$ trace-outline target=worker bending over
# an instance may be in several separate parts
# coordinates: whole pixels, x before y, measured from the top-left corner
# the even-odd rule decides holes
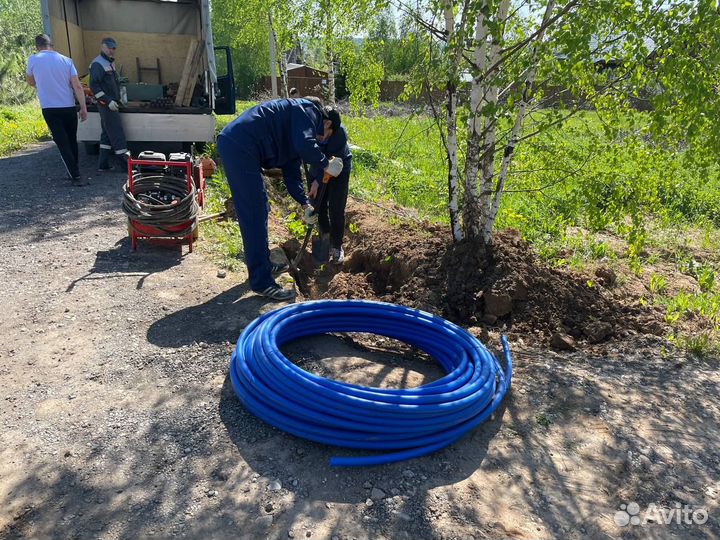
[[[114,63],[117,44],[113,38],[107,37],[101,41],[101,53],[92,62],[89,69],[89,86],[96,100],[101,120],[102,131],[100,141],[98,169],[103,171],[111,169],[109,158],[113,153],[118,158],[120,166],[126,169],[129,153],[119,111],[120,107],[120,85]]]
[[[294,291],[282,289],[275,281],[271,273],[285,270],[287,265],[273,265],[270,260],[268,242],[268,199],[261,172],[262,168],[280,168],[289,194],[304,208],[304,221],[309,224],[317,223],[317,217],[306,195],[301,176],[301,160],[336,177],[342,172],[343,162],[340,158],[326,158],[318,143],[328,137],[332,123],[318,100],[304,99],[275,99],[250,108],[223,129],[218,138],[217,146],[231,191],[243,240],[245,261],[249,272],[250,287],[254,292],[278,301],[290,300],[294,295]]]

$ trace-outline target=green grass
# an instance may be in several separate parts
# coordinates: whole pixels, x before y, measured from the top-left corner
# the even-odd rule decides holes
[[[20,106],[0,106],[0,156],[5,156],[39,140],[45,140],[49,138],[49,131],[42,116],[42,112],[37,104],[28,104]]]
[[[351,144],[359,148],[353,149],[353,175],[351,183],[351,193],[364,199],[393,201],[405,206],[416,208],[423,215],[442,221],[447,221],[447,174],[444,168],[444,150],[439,140],[436,126],[430,118],[423,116],[406,117],[345,117],[343,121],[348,131]]]
[[[720,341],[717,329],[712,331],[702,332],[698,334],[686,335],[677,335],[671,339],[678,347],[696,355],[697,356],[706,358],[711,357],[717,358],[720,354]]]
[[[201,222],[201,235],[204,241],[201,245],[204,252],[209,254],[221,267],[236,271],[242,267],[243,246],[237,221],[227,221],[213,221]],[[204,210],[205,214],[215,214],[225,210],[225,201],[230,195],[230,191],[224,176],[222,169],[219,169],[213,177],[207,180],[207,192],[206,205]]]

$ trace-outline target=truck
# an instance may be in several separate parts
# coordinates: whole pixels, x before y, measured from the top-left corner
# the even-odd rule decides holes
[[[215,118],[213,114],[235,114],[235,90],[231,53],[229,47],[214,47],[209,0],[40,0],[44,30],[53,40],[55,50],[73,59],[81,80],[88,73],[90,63],[99,54],[102,38],[111,37],[118,42],[115,63],[127,96],[121,108],[121,119],[130,148],[177,148],[188,152],[193,143],[201,146],[215,139]],[[90,102],[88,120],[78,125],[78,141],[83,142],[88,153],[96,154],[101,132],[100,116],[94,104]]]

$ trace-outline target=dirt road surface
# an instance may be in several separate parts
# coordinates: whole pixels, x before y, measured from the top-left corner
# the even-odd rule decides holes
[[[328,457],[352,452],[311,443],[277,431],[247,413],[235,397],[227,376],[232,345],[248,322],[275,305],[249,294],[242,273],[218,279],[217,269],[200,254],[143,244],[132,254],[120,207],[121,174],[93,175],[91,187],[73,188],[63,179],[58,154],[49,142],[0,160],[0,240],[3,312],[0,358],[0,538],[74,539],[195,538],[443,539],[462,538],[719,538],[720,448],[717,364],[680,355],[659,338],[647,337],[613,343],[602,357],[589,357],[580,352],[557,354],[516,337],[511,344],[517,362],[512,390],[495,418],[451,447],[421,459],[374,468],[332,469]],[[330,376],[377,386],[417,385],[441,376],[436,366],[383,351],[363,349],[334,336],[321,336],[287,346],[286,354],[310,369]],[[83,158],[84,170],[93,169],[93,159]]]

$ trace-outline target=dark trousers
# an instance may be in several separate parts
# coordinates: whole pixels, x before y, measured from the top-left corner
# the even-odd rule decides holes
[[[217,140],[217,147],[231,192],[243,241],[244,256],[249,275],[250,288],[254,291],[259,292],[277,283],[273,280],[268,243],[268,199],[261,173],[260,159],[251,150],[256,147],[251,137],[246,141],[237,141],[220,133]]]
[[[98,110],[101,120],[101,133],[100,144],[99,165],[102,169],[108,166],[108,159],[111,154],[118,155],[123,155],[128,152],[127,143],[122,124],[120,113],[112,111],[103,105],[98,104]]]
[[[351,169],[351,163],[350,159],[346,159],[342,173],[337,177],[329,180],[323,200],[317,209],[318,213],[318,221],[320,233],[330,233],[330,238],[331,246],[336,249],[342,247],[345,225],[345,212],[349,187],[349,180]]]
[[[78,121],[77,112],[75,107],[66,107],[64,108],[43,108],[42,113],[54,140],[59,150],[67,172],[70,177],[75,178],[80,176],[78,161],[78,155],[77,132]]]

